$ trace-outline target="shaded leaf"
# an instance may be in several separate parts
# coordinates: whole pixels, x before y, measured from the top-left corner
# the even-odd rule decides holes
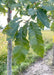
[[[15,41],[15,45],[19,45],[23,46],[27,49],[29,50],[29,41],[26,39],[27,35],[27,27],[28,25],[27,24],[23,26],[23,28],[22,26],[18,32],[17,30],[17,33],[15,35],[16,40]]]
[[[40,28],[43,29],[44,29],[44,25],[42,23],[39,19],[37,19],[37,23]]]

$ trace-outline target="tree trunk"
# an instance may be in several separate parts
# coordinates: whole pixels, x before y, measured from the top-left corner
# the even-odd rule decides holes
[[[53,45],[53,59],[52,64],[54,67],[54,42]]]
[[[12,41],[11,38],[8,42],[8,49],[7,62],[7,75],[12,75]],[[9,7],[8,10],[8,23],[11,19],[11,12],[10,14],[11,11]]]

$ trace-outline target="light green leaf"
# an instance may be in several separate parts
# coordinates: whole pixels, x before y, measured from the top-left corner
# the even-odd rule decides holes
[[[1,12],[5,13],[6,11],[4,7],[0,4],[0,12]]]
[[[19,31],[16,32],[15,37],[15,43],[16,47],[14,49],[14,57],[16,61],[18,64],[25,60],[26,54],[28,53],[29,49],[29,42],[26,38],[27,34],[27,23],[25,26],[21,27]]]
[[[36,52],[36,54],[42,57],[43,57],[44,51],[44,43],[42,37],[41,31],[37,24],[32,22],[30,23],[29,32],[29,40],[31,48],[35,51],[33,52]]]
[[[13,57],[14,59],[12,60],[15,60],[17,64],[18,64],[24,61],[26,56],[27,53],[28,55],[28,51],[26,50],[27,49],[22,46],[18,45],[19,46],[14,47],[13,53]]]

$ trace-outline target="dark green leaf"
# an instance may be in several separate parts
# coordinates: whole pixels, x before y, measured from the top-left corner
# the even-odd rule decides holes
[[[11,21],[10,22],[3,31],[3,33],[5,33],[10,37],[8,38],[14,39],[14,36],[17,30],[18,30],[19,24],[19,20],[17,23],[16,21],[20,18],[17,18]]]
[[[44,25],[47,27],[49,27],[50,24],[49,23],[48,18],[44,11],[41,9],[37,9],[37,17],[43,24]]]

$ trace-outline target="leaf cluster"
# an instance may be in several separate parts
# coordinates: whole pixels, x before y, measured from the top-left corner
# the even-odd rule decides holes
[[[45,26],[49,28],[49,24],[50,25],[47,13],[49,11],[54,10],[53,6],[54,7],[52,4],[49,6],[49,2],[47,0],[46,2],[39,0],[19,0],[16,2],[13,0],[6,0],[8,1],[4,0],[4,2],[7,6],[8,3],[8,6],[12,9],[14,9],[15,8],[17,12],[17,14],[15,16],[18,14],[20,14],[20,18],[17,17],[19,16],[16,17],[11,21],[9,23],[3,31],[5,33],[8,35],[8,39],[13,39],[15,42],[15,46],[13,51],[15,59],[15,60],[18,59],[17,62],[20,63],[25,60],[25,58],[31,48],[33,49],[33,50],[36,54],[37,55],[41,57],[43,57],[44,53],[44,42],[42,36],[41,29],[44,29],[44,25]],[[30,17],[30,19],[24,22],[24,20],[22,18],[23,15],[26,16]],[[20,24],[23,20],[24,24],[24,25],[20,27]],[[52,6],[52,10],[51,8]]]

